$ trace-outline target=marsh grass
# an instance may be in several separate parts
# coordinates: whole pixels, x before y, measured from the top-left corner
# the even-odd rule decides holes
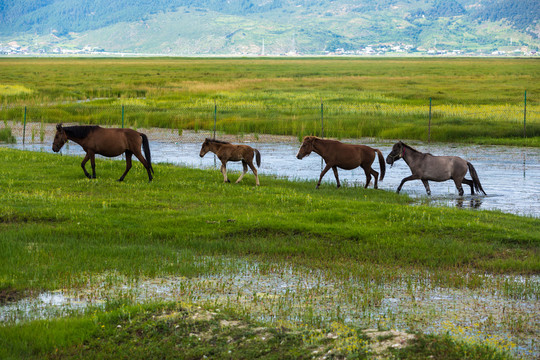
[[[226,307],[202,307],[183,302],[117,307],[108,311],[94,311],[82,316],[52,321],[42,321],[0,328],[0,356],[33,359],[71,359],[90,358],[113,359],[128,357],[134,359],[148,358],[149,354],[156,358],[176,358],[180,348],[184,358],[253,359],[257,358],[308,359],[319,357],[369,359],[375,356],[382,357],[397,356],[402,359],[415,359],[420,354],[425,358],[461,359],[470,356],[475,359],[511,359],[510,354],[485,345],[464,343],[447,336],[432,336],[416,335],[414,341],[376,351],[370,346],[377,341],[371,340],[360,328],[336,322],[320,328],[311,328],[306,326],[292,327],[288,324],[270,325]]]
[[[536,143],[540,135],[539,74],[535,59],[205,59],[20,59],[16,62],[1,58],[5,74],[0,74],[0,82],[15,87],[23,83],[33,91],[0,94],[4,105],[0,112],[2,119],[15,120],[20,117],[22,106],[27,106],[29,118],[34,121],[113,125],[121,125],[121,106],[125,107],[125,125],[131,127],[155,127],[197,130],[214,128],[214,106],[217,105],[217,130],[227,133],[260,133],[290,135],[301,137],[308,134],[321,135],[321,101],[324,105],[324,135],[336,138],[376,137],[428,140],[429,98],[433,100],[431,141],[473,142],[481,138],[485,141]],[[518,140],[523,137],[524,90],[528,93],[526,139]]]
[[[12,134],[11,128],[10,128],[6,126],[4,128],[0,129],[0,142],[9,143],[7,144],[12,144],[16,143],[16,139]]]

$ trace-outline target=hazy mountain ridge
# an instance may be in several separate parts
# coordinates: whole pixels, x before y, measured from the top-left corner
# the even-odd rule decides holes
[[[90,0],[4,0],[0,5],[0,43],[16,42],[35,51],[51,51],[58,47],[75,49],[88,48],[116,52],[182,55],[211,54],[279,54],[288,53],[319,54],[340,51],[352,51],[378,44],[407,44],[409,49],[423,48],[462,49],[496,49],[506,46],[523,46],[537,50],[539,46],[540,25],[538,20],[540,4],[537,0],[382,0],[370,1],[337,0],[331,1],[313,0]]]

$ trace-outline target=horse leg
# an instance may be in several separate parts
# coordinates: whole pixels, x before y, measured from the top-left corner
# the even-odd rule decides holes
[[[94,179],[96,178],[95,163],[95,155],[96,154],[92,153],[90,159],[92,171],[92,178]]]
[[[374,189],[378,189],[378,179],[379,173],[373,169],[371,168],[370,167],[370,172],[374,177],[374,181],[375,181],[374,185]]]
[[[151,171],[150,167],[148,163],[140,151],[135,151],[133,153],[145,168],[147,171],[149,179],[149,181],[152,181],[153,177],[151,173]]]
[[[226,163],[222,163],[221,167],[221,171],[224,177],[224,182],[230,182],[230,181],[227,176]]]
[[[258,173],[255,167],[251,161],[250,163],[248,163],[249,166],[253,172],[255,176],[256,182],[256,186],[257,186],[261,185],[259,183]]]
[[[422,181],[425,187],[426,191],[429,196],[431,196],[431,193],[429,185],[428,180],[421,179],[423,180],[420,181]]]
[[[459,196],[463,196],[464,192],[462,185],[462,181],[464,182],[464,179],[461,180],[463,181],[455,180],[457,179],[453,179],[456,187],[458,189],[459,195]]]
[[[239,183],[241,181],[248,170],[248,168],[247,164],[245,160],[242,160],[243,170],[243,172],[237,180],[236,183]]]
[[[366,179],[366,183],[364,187],[365,188],[367,188],[368,187],[371,180],[371,175],[369,169],[367,169],[363,167],[362,167],[365,173]],[[377,179],[374,180],[377,181]]]
[[[474,184],[473,180],[469,180],[464,178],[462,182],[470,186],[471,190],[471,195],[474,195]]]
[[[91,158],[91,156],[87,151],[86,155],[81,164],[81,166],[84,172],[85,176],[91,179],[91,177],[89,173],[87,171],[85,167],[86,162]]]
[[[335,166],[332,167],[337,183],[337,188],[340,188],[341,187],[338,175],[337,167]]]
[[[403,179],[402,180],[400,184],[397,189],[397,193],[399,193],[401,189],[405,182],[412,180],[420,179],[419,178],[418,176],[413,174],[414,175],[410,175],[410,176]]]
[[[119,181],[123,181],[129,170],[131,169],[132,165],[132,157],[133,153],[130,151],[128,150],[125,152],[126,156],[126,169],[122,176],[117,180]]]
[[[318,189],[320,185],[321,181],[323,177],[326,173],[331,167],[331,166],[327,164],[326,166],[321,173],[320,176],[319,180],[317,184],[316,189]]]

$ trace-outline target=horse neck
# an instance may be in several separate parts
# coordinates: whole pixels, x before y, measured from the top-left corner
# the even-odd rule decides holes
[[[223,144],[218,143],[214,142],[210,142],[209,145],[209,150],[214,153],[217,154],[221,148]]]
[[[413,162],[423,156],[424,154],[420,152],[411,149],[407,147],[404,147],[402,151],[403,151],[402,157],[405,162],[410,166],[412,162]]]
[[[88,138],[77,138],[70,135],[66,132],[66,136],[68,140],[72,141],[82,146],[86,143],[87,139]]]
[[[325,149],[326,149],[326,143],[323,139],[315,138],[313,142],[313,152],[314,152],[320,156],[322,157]]]

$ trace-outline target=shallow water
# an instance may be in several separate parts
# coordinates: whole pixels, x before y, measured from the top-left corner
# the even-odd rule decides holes
[[[432,196],[428,198],[421,180],[408,181],[401,190],[417,200],[421,203],[479,209],[499,210],[503,212],[535,217],[540,217],[540,149],[499,146],[461,145],[409,143],[418,150],[436,155],[453,155],[462,157],[474,165],[487,196],[470,195],[470,188],[464,184],[465,195],[460,198],[452,180],[440,183],[430,182]],[[300,144],[295,141],[266,143],[256,142],[243,142],[260,150],[262,162],[258,173],[292,179],[317,180],[323,167],[321,158],[313,153],[300,161],[296,157]],[[162,162],[197,168],[219,168],[220,163],[211,152],[203,158],[199,157],[201,142],[150,141],[153,162]],[[404,161],[398,161],[391,167],[387,165],[385,179],[378,184],[380,189],[395,191],[403,178],[410,175],[410,170]],[[339,176],[343,186],[364,186],[365,176],[362,169],[355,169],[351,171],[339,170]],[[353,140],[345,142],[360,143],[380,149],[385,157],[391,152],[392,142],[377,142],[362,140]],[[9,147],[34,151],[43,151],[52,152],[50,143],[24,145],[20,143]],[[84,155],[82,148],[71,142],[60,151],[66,155]],[[335,186],[336,182],[332,170],[323,177],[323,186]],[[232,172],[242,171],[241,163],[228,163],[228,169]],[[379,165],[377,160],[373,168],[379,172]],[[239,174],[231,174],[233,181]],[[253,176],[250,170],[246,177]]]
[[[324,272],[278,265],[261,268],[257,262],[220,258],[212,261],[222,261],[226,267],[235,268],[234,272],[189,278],[174,276],[136,281],[131,281],[118,274],[112,273],[93,277],[94,281],[85,289],[44,293],[36,298],[25,299],[6,306],[0,306],[0,322],[15,322],[64,316],[76,313],[89,306],[103,307],[107,300],[120,298],[136,303],[159,301],[180,301],[221,306],[234,305],[270,322],[289,321],[293,323],[305,323],[310,321],[310,317],[326,322],[341,321],[366,328],[396,329],[429,333],[448,333],[457,338],[472,343],[488,343],[497,348],[507,350],[520,357],[533,359],[540,355],[540,344],[537,337],[537,331],[540,326],[540,309],[538,305],[538,294],[533,292],[540,286],[540,276],[526,277],[527,287],[533,291],[521,296],[508,296],[497,290],[504,282],[521,283],[522,277],[484,276],[484,285],[476,289],[455,289],[443,288],[430,284],[429,273],[418,277],[405,275],[400,279],[383,284],[357,279],[333,279]]]

